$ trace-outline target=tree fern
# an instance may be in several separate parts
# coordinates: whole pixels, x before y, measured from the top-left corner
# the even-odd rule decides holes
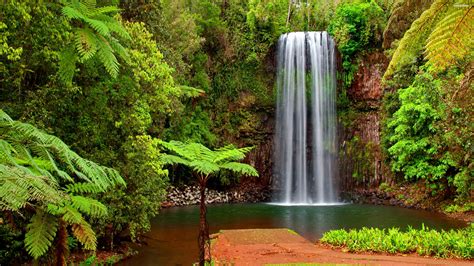
[[[161,145],[167,149],[177,154],[179,156],[166,154],[167,155],[162,155],[162,161],[166,164],[182,164],[190,167],[197,172],[206,175],[217,173],[225,165],[224,169],[239,173],[253,176],[257,176],[258,174],[254,168],[248,165],[239,163],[231,163],[231,161],[240,160],[244,158],[246,153],[252,149],[251,147],[245,148],[236,148],[232,146],[228,146],[215,150],[214,151],[198,143],[184,143],[177,141],[166,142],[162,141]]]
[[[16,151],[16,157],[25,161],[29,162],[30,166],[34,168],[35,161],[33,160],[33,156],[46,161],[50,160],[55,177],[65,179],[70,182],[75,177],[93,183],[99,187],[104,191],[110,186],[120,184],[125,185],[124,181],[117,171],[112,169],[100,166],[94,162],[82,158],[73,151],[62,141],[56,137],[45,133],[31,125],[16,121],[0,120],[0,132],[5,141],[9,142],[12,146],[17,146]],[[66,171],[57,169],[57,161],[66,165]],[[42,168],[40,172],[49,175],[53,175],[51,169]],[[6,153],[5,149],[2,153]]]
[[[389,79],[404,66],[411,64],[415,61],[417,56],[424,46],[425,40],[427,39],[435,24],[443,15],[449,7],[452,1],[448,0],[435,0],[429,9],[425,10],[420,17],[413,22],[409,30],[404,35],[395,51],[387,69],[384,75],[385,80]]]
[[[441,20],[437,24],[435,28],[428,38],[426,46],[426,57],[429,63],[441,70],[445,69],[449,65],[454,63],[458,60],[472,55],[474,47],[474,42],[472,36],[474,29],[474,15],[473,6],[463,6],[453,7],[451,12]]]
[[[244,158],[246,153],[252,149],[251,147],[247,148],[236,148],[230,145],[216,150],[212,150],[199,143],[185,143],[177,141],[166,142],[162,141],[159,143],[166,149],[175,154],[166,154],[162,155],[161,160],[164,164],[182,164],[192,169],[197,175],[201,193],[200,204],[200,227],[198,240],[199,244],[199,249],[200,265],[204,265],[206,256],[205,255],[206,245],[209,252],[209,233],[206,215],[205,196],[205,188],[208,180],[212,175],[217,173],[222,170],[226,170],[243,175],[254,176],[259,176],[254,167],[244,163],[235,162]],[[210,260],[210,253],[208,257]]]
[[[468,0],[453,1],[449,0],[435,0],[429,9],[425,10],[419,18],[413,22],[410,28],[405,34],[401,40],[384,75],[385,80],[389,79],[404,66],[412,64],[423,49],[425,49],[426,55],[425,59],[428,59],[429,63],[439,69],[443,69],[450,64],[457,60],[467,56],[472,56],[473,43],[472,38],[472,27],[473,22],[472,3]]]
[[[75,66],[76,61],[83,62],[95,58],[103,65],[106,70],[112,77],[117,77],[120,65],[117,59],[116,55],[128,62],[128,53],[113,35],[115,35],[123,39],[130,39],[129,35],[118,20],[112,17],[110,13],[116,13],[120,11],[117,7],[111,6],[97,7],[96,1],[92,1],[84,0],[80,1],[76,0],[69,0],[62,10],[62,14],[67,18],[76,22],[80,25],[75,31],[75,36],[72,50],[68,46],[61,54],[58,74],[61,80],[66,84],[70,84],[74,75]]]
[[[28,230],[25,236],[25,243],[28,253],[36,259],[43,255],[49,249],[56,234],[58,225],[58,220],[54,217],[49,215],[45,215],[42,211],[38,211],[32,218],[27,228]]]
[[[125,185],[124,181],[116,170],[101,166],[78,155],[57,137],[47,134],[31,125],[12,120],[7,114],[0,109],[0,209],[4,212],[16,212],[25,218],[31,209],[35,211],[26,230],[25,245],[28,253],[36,259],[46,253],[49,249],[58,229],[58,221],[63,225],[70,226],[75,237],[83,244],[86,249],[96,249],[96,237],[85,217],[99,218],[107,215],[107,209],[102,203],[89,197],[90,194],[103,192],[116,185]],[[58,252],[59,256],[64,256],[63,252]],[[68,231],[61,228],[62,234]],[[58,261],[63,261],[60,257]]]

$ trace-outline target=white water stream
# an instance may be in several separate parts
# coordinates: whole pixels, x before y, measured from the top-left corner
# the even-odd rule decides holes
[[[332,38],[325,32],[292,32],[281,36],[278,45],[277,87],[278,91],[275,149],[275,166],[274,173],[282,189],[275,199],[278,203],[289,204],[329,204],[338,202],[337,191],[335,184],[335,164],[337,155],[336,142],[336,65],[335,44]]]

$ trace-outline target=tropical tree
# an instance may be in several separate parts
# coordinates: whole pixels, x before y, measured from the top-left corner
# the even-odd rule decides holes
[[[200,190],[200,225],[198,241],[199,247],[199,264],[204,265],[206,258],[205,259],[206,247],[210,258],[209,236],[208,225],[206,215],[206,206],[205,202],[206,198],[205,191],[207,182],[210,177],[223,170],[250,176],[259,176],[254,167],[244,163],[236,162],[243,159],[246,153],[250,151],[253,147],[237,148],[231,145],[214,150],[212,150],[199,143],[185,143],[177,141],[171,141],[169,142],[161,141],[161,145],[166,149],[176,155],[168,154],[162,155],[162,161],[166,164],[181,164],[191,168],[194,172],[199,184]]]
[[[68,250],[67,240],[69,226],[72,234],[87,250],[95,250],[97,243],[95,234],[85,216],[92,218],[104,217],[107,213],[107,209],[102,203],[91,197],[93,194],[104,192],[117,184],[126,185],[117,171],[97,164],[79,156],[57,137],[44,133],[32,125],[12,120],[7,114],[0,109],[0,208],[3,217],[9,217],[9,221],[16,224],[21,224],[20,219],[29,217],[29,223],[26,229],[25,245],[28,252],[35,260],[46,254],[56,240],[56,263],[61,266],[66,264],[65,256]]]

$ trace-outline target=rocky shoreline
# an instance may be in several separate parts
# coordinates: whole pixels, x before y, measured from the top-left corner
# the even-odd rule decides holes
[[[227,191],[222,191],[207,189],[206,187],[206,204],[229,203],[253,203],[269,201],[271,197],[271,193],[269,189],[258,187],[240,187],[235,189]],[[199,186],[190,186],[186,185],[182,187],[170,187],[165,201],[163,202],[162,207],[184,206],[191,205],[198,205],[200,200]]]

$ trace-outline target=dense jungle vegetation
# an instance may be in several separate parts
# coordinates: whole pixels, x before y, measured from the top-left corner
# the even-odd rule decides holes
[[[257,146],[266,139],[264,115],[272,118],[276,94],[274,84],[276,44],[280,35],[287,32],[327,30],[336,40],[342,62],[339,70],[338,107],[342,115],[349,113],[353,104],[346,91],[352,84],[361,58],[374,51],[384,52],[390,62],[384,76],[382,143],[384,158],[397,182],[423,182],[432,194],[455,200],[456,206],[472,206],[474,167],[474,127],[473,44],[472,34],[474,15],[472,0],[342,0],[338,1],[248,0],[157,0],[153,1],[115,0],[65,0],[57,1],[7,0],[0,3],[0,187],[0,264],[17,263],[36,259],[39,263],[65,265],[68,253],[81,250],[114,249],[124,240],[135,241],[150,228],[150,219],[157,215],[169,184],[195,182],[191,170],[182,166],[165,167],[163,140],[197,143],[213,148],[234,144],[238,146]],[[221,177],[228,183],[230,174]]]

